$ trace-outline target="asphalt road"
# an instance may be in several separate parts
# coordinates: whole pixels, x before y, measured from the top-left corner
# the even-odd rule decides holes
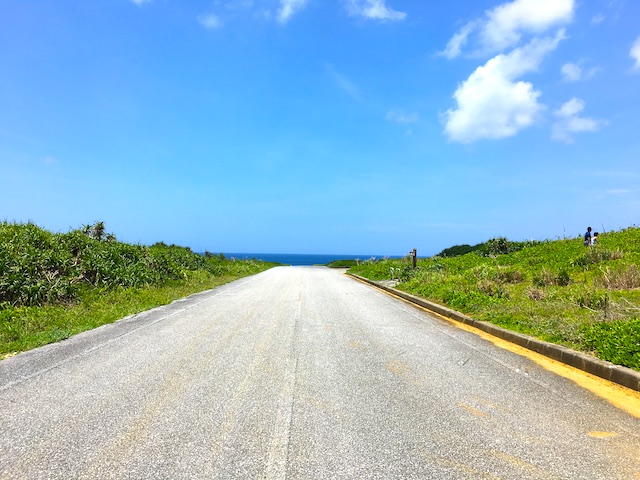
[[[524,357],[496,348],[493,344],[333,270],[320,267],[280,267],[131,318],[0,362],[0,479],[124,478],[129,479],[412,479],[640,479],[640,421],[564,378],[550,373]]]

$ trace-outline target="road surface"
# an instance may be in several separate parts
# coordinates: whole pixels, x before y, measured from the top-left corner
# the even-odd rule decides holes
[[[321,267],[279,267],[160,308],[0,362],[0,479],[493,479],[640,479],[640,420],[564,378],[551,373],[532,362],[335,271]]]

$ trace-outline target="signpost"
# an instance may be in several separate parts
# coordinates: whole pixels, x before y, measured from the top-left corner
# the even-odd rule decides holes
[[[414,248],[413,250],[409,252],[409,255],[412,259],[412,265],[414,269],[417,267],[417,250]]]

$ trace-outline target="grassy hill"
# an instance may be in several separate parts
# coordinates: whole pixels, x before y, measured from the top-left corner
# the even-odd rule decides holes
[[[0,222],[0,357],[63,339],[80,332],[167,303],[195,292],[206,290],[241,277],[257,273],[275,265],[254,260],[230,260],[221,255],[194,253],[188,248],[160,243],[151,246],[135,245],[119,242],[113,234],[107,233],[102,222],[65,233],[51,233],[31,223],[24,224]]]
[[[439,256],[419,260],[417,268],[413,269],[407,260],[368,261],[351,268],[350,272],[375,280],[391,279],[391,267],[401,280],[397,288],[458,310],[476,319],[488,321],[503,327],[586,352],[617,364],[640,370],[640,229],[635,227],[616,232],[600,234],[597,245],[585,248],[581,238],[539,242],[509,242],[505,239],[493,239],[465,254],[447,257]]]

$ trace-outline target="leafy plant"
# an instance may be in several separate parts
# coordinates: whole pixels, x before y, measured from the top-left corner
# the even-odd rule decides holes
[[[600,322],[585,326],[583,330],[586,346],[594,351],[596,355],[605,360],[621,365],[640,370],[640,317],[627,320],[610,322]]]

